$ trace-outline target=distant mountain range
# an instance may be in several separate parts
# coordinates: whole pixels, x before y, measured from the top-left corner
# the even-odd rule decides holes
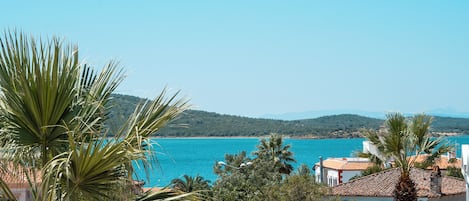
[[[275,119],[284,120],[296,120],[305,119],[316,118],[324,116],[340,114],[354,114],[362,116],[380,119],[385,119],[387,112],[373,112],[358,110],[318,110],[316,111],[294,112],[289,113],[277,114],[269,114],[263,115],[259,118]],[[447,117],[462,118],[469,118],[469,113],[458,112],[454,110],[450,109],[434,109],[436,110],[425,111],[425,114],[433,116]],[[407,113],[404,115],[410,116],[414,114]]]
[[[368,115],[361,113],[344,114],[332,113],[332,111],[325,116],[315,116],[305,113],[309,118],[291,120],[279,120],[273,116],[264,118],[252,118],[229,115],[224,115],[211,112],[196,110],[188,110],[168,126],[159,131],[156,136],[177,137],[202,137],[200,136],[214,137],[247,136],[245,137],[263,136],[273,133],[288,135],[292,137],[325,138],[361,137],[360,129],[378,129],[383,123],[384,116]],[[110,119],[106,122],[111,132],[117,128],[117,125],[121,125],[133,111],[136,105],[146,100],[144,99],[126,95],[114,94],[111,102],[112,106],[110,113]],[[469,133],[469,118],[441,117],[435,115],[431,130],[436,133]],[[288,114],[281,119],[287,119]],[[369,116],[380,117],[382,118],[374,118]]]

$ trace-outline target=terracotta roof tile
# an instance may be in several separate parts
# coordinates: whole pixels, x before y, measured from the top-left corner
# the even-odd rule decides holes
[[[5,183],[11,188],[30,188],[29,183],[25,172],[25,168],[12,164],[14,163],[6,162],[6,164],[2,164],[5,166],[4,167],[0,172],[0,176]],[[36,176],[36,180],[39,184],[41,181],[41,175],[39,171],[35,172]],[[33,172],[27,168],[26,172],[28,173],[29,177],[33,177]]]
[[[462,160],[459,158],[454,158],[454,161],[452,162],[451,163],[447,156],[443,155],[438,158],[435,159],[435,164],[439,166],[441,170],[445,170],[449,167],[462,167]],[[425,161],[427,157],[431,156],[429,155],[419,155],[419,157],[414,161],[420,163]],[[411,159],[412,159],[416,157],[414,156],[410,157],[408,158]],[[427,168],[427,169],[431,169],[431,166]]]
[[[387,170],[363,177],[347,182],[331,188],[331,194],[339,196],[357,196],[380,197],[392,197],[392,193],[400,175],[400,169],[395,168]],[[415,168],[411,170],[411,179],[415,182],[418,196],[421,197],[436,197],[441,196],[430,191],[430,171]],[[452,195],[465,193],[465,181],[461,179],[442,175],[442,195]]]
[[[374,165],[372,162],[364,160],[355,160],[348,158],[329,158],[323,161],[323,167],[338,170],[364,170]],[[317,166],[319,166],[319,163],[316,163]]]

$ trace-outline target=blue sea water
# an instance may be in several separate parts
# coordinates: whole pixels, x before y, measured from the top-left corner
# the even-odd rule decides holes
[[[173,178],[180,178],[185,174],[193,176],[200,175],[212,182],[216,180],[216,176],[213,172],[213,167],[217,161],[224,161],[224,154],[236,154],[244,150],[250,153],[256,150],[256,146],[260,139],[255,138],[167,138],[159,139],[152,139],[155,144],[154,148],[157,153],[157,162],[153,162],[153,166],[149,176],[149,181],[145,176],[143,170],[138,170],[139,179],[145,180],[145,187],[160,187],[168,185]],[[285,143],[291,145],[291,149],[294,153],[294,157],[297,161],[295,167],[305,164],[311,167],[319,160],[319,155],[325,158],[334,157],[348,157],[353,156],[353,152],[362,150],[363,137],[354,139],[285,139]],[[448,141],[456,144],[458,157],[460,156],[461,144],[469,144],[469,135],[463,135],[461,136],[447,137]]]

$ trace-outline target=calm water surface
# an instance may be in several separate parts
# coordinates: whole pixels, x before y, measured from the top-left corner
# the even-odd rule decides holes
[[[185,174],[193,176],[198,174],[209,180],[216,181],[216,176],[213,172],[213,167],[216,162],[224,160],[224,154],[235,154],[244,150],[250,153],[256,150],[259,139],[253,138],[205,138],[197,139],[176,138],[172,139],[154,139],[155,143],[160,144],[153,146],[158,153],[158,162],[154,164],[153,170],[150,173],[150,181],[146,181],[145,187],[162,186],[166,186],[174,178],[180,178]],[[355,139],[285,139],[285,144],[291,144],[291,149],[297,162],[294,167],[297,167],[303,163],[311,167],[315,163],[319,161],[319,155],[325,158],[332,157],[348,157],[352,156],[354,151],[358,151],[362,149],[362,137]],[[464,135],[455,137],[448,137],[447,140],[457,144],[457,154],[460,155],[461,144],[469,144],[469,135]],[[142,171],[138,175],[144,175]],[[147,178],[139,178],[145,180]]]

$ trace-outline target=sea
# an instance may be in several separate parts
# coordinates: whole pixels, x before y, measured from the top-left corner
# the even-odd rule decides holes
[[[152,138],[153,149],[156,153],[156,159],[151,161],[151,168],[147,175],[143,168],[137,168],[136,174],[134,178],[145,182],[145,187],[163,187],[169,185],[172,179],[181,178],[185,175],[195,176],[199,175],[212,182],[216,181],[217,177],[213,172],[213,168],[216,163],[224,160],[224,154],[237,154],[244,150],[249,154],[256,150],[256,146],[262,138]],[[283,143],[291,145],[291,149],[297,162],[293,164],[295,168],[302,164],[306,164],[311,168],[319,161],[319,157],[323,157],[324,159],[331,158],[353,157],[354,152],[362,150],[362,143],[365,139],[363,138],[341,139],[298,139],[286,138]],[[457,148],[456,155],[460,157],[462,144],[469,144],[469,135],[461,135],[457,136],[446,137],[447,141],[454,144]]]

